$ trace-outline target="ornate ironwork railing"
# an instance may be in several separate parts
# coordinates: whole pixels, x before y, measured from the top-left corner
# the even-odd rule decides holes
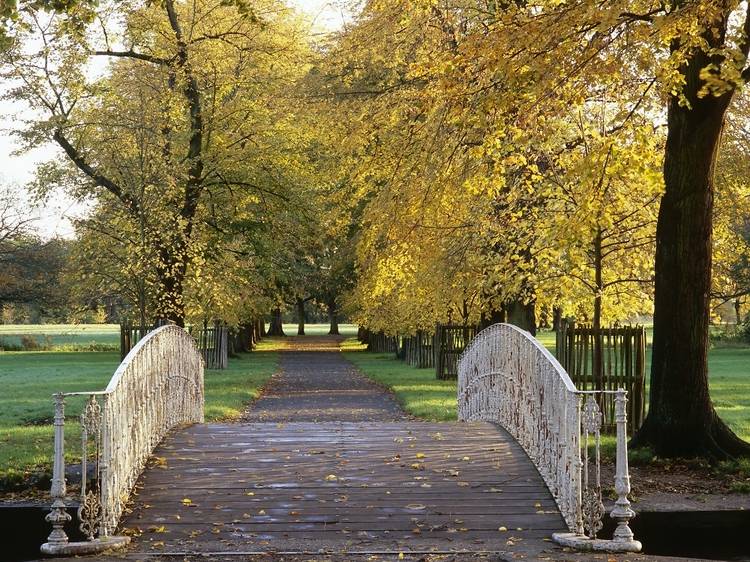
[[[128,537],[112,537],[129,495],[154,448],[172,427],[203,421],[204,394],[203,363],[192,337],[184,329],[168,324],[150,332],[131,349],[103,391],[64,393],[55,394],[55,446],[51,492],[53,502],[51,511],[46,518],[54,527],[41,551],[47,554],[77,554],[90,553],[126,544]],[[80,505],[78,509],[79,528],[89,541],[70,543],[63,527],[71,518],[66,509],[66,486],[64,456],[65,398],[69,396],[85,396],[87,400],[80,418],[82,446]],[[89,480],[88,462],[93,462],[95,477]]]
[[[539,471],[556,501],[570,532],[556,533],[553,537],[558,543],[581,549],[632,552],[640,550],[641,544],[634,539],[628,523],[634,515],[627,497],[630,491],[627,457],[626,422],[626,394],[625,390],[609,391],[578,391],[558,361],[529,333],[509,324],[495,324],[480,332],[467,347],[459,360],[458,375],[458,414],[461,421],[485,420],[499,423],[519,442]],[[598,539],[597,534],[602,528],[604,511],[600,473],[600,434],[603,418],[597,402],[597,395],[610,391],[615,395],[617,446],[615,488],[618,498],[610,515],[618,524],[611,541]]]

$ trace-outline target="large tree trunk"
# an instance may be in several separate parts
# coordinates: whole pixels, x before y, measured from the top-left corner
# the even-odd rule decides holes
[[[562,308],[558,306],[553,306],[553,331],[557,332],[560,330],[562,322]]]
[[[517,300],[506,302],[507,318],[508,323],[515,325],[527,331],[533,335],[536,335],[536,324],[535,301],[531,300],[527,303]]]
[[[286,336],[283,330],[282,317],[282,313],[280,307],[277,307],[272,310],[271,317],[271,322],[267,334],[269,336],[274,336],[279,337]]]
[[[328,309],[329,323],[330,325],[328,335],[339,335],[337,311],[336,303],[333,299],[328,302]]]
[[[702,456],[724,458],[750,452],[750,445],[737,438],[716,414],[709,396],[707,365],[712,245],[713,171],[725,113],[732,95],[698,97],[701,86],[700,72],[711,61],[705,55],[696,52],[682,70],[686,78],[685,94],[691,106],[680,105],[675,97],[671,98],[668,110],[668,129],[664,167],[665,192],[661,200],[656,236],[654,334],[649,409],[645,422],[633,439],[633,446],[650,446],[658,456]]]
[[[497,323],[505,323],[507,319],[507,315],[504,307],[499,310],[493,308],[487,313],[483,312],[481,315],[480,324],[480,329],[483,329]]]
[[[301,297],[297,297],[296,301],[298,320],[298,326],[297,335],[301,336],[305,335],[305,301]]]

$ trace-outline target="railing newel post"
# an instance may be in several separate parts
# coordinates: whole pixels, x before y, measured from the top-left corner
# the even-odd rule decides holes
[[[53,529],[42,549],[44,553],[45,547],[58,548],[67,545],[69,540],[64,530],[64,525],[72,519],[71,515],[67,512],[65,501],[66,488],[64,450],[64,426],[65,420],[64,409],[65,393],[55,393],[53,397],[55,406],[54,423],[54,445],[53,474],[50,493],[52,500],[51,511],[45,516],[45,520],[52,524]]]
[[[627,392],[620,387],[616,392],[615,403],[615,416],[617,428],[617,439],[615,485],[615,491],[618,496],[610,515],[618,524],[612,536],[615,542],[630,543],[634,542],[634,535],[629,526],[629,521],[635,516],[635,512],[631,509],[628,497],[631,488],[628,462],[627,439]]]

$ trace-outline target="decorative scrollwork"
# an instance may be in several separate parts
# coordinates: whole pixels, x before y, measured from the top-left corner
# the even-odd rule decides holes
[[[601,489],[600,485],[583,490],[582,498],[582,507],[584,527],[586,535],[591,539],[595,539],[597,534],[603,527],[604,506],[602,500]]]
[[[598,404],[593,395],[587,395],[582,413],[582,425],[585,431],[591,434],[597,434],[601,431],[603,416]]]
[[[97,400],[95,395],[91,395],[85,406],[81,416],[81,426],[85,429],[89,436],[96,437],[98,434],[101,427],[101,408]]]
[[[509,324],[495,324],[480,332],[465,349],[459,361],[458,372],[458,414],[460,420],[485,420],[499,423],[518,441],[535,465],[551,492],[570,531],[559,535],[560,544],[569,544],[570,536],[576,539],[572,542],[594,540],[603,527],[604,508],[601,492],[600,445],[603,417],[599,402],[603,394],[616,393],[617,453],[616,491],[619,496],[611,517],[619,524],[610,546],[601,545],[601,550],[638,551],[640,547],[628,525],[633,515],[627,496],[630,490],[627,461],[626,416],[626,394],[624,390],[604,390],[593,393],[578,391],[568,375],[556,359],[529,333]]]
[[[86,536],[88,540],[93,540],[99,531],[102,518],[102,506],[99,497],[98,491],[88,491],[82,500],[77,512],[80,523],[79,527],[82,533]]]

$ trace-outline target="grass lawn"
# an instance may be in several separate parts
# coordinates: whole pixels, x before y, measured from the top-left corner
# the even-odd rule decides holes
[[[50,467],[52,451],[52,433],[51,419],[53,414],[52,393],[104,389],[119,363],[119,352],[6,352],[0,355],[0,489],[21,485],[33,471]],[[224,420],[237,418],[249,402],[257,397],[262,387],[278,366],[278,342],[264,341],[255,352],[230,360],[229,368],[223,371],[207,370],[205,374],[205,412],[207,421]],[[66,443],[67,453],[75,458],[79,445],[78,425],[73,419],[80,414],[83,398],[71,397],[66,400]]]
[[[305,324],[305,336],[314,336],[327,335],[329,330],[329,324]],[[358,328],[358,326],[354,324],[339,324],[339,331],[342,336],[356,336]],[[283,325],[284,333],[288,336],[296,336],[298,325],[295,323],[284,323]]]
[[[12,346],[17,347],[22,345],[22,336],[35,342],[43,349],[55,351],[119,351],[120,335],[120,328],[118,324],[82,324],[78,325],[66,324],[16,325],[0,325],[0,350],[5,346]]]
[[[436,381],[433,369],[416,369],[394,359],[393,353],[369,353],[354,339],[345,341],[342,349],[347,359],[357,365],[364,374],[391,388],[406,411],[416,416],[430,420],[456,420],[456,381]],[[719,415],[745,440],[750,441],[750,347],[714,347],[709,354],[709,380],[711,396]],[[539,339],[545,346],[554,351],[554,333],[542,332]],[[650,368],[651,351],[647,349],[647,375]]]

